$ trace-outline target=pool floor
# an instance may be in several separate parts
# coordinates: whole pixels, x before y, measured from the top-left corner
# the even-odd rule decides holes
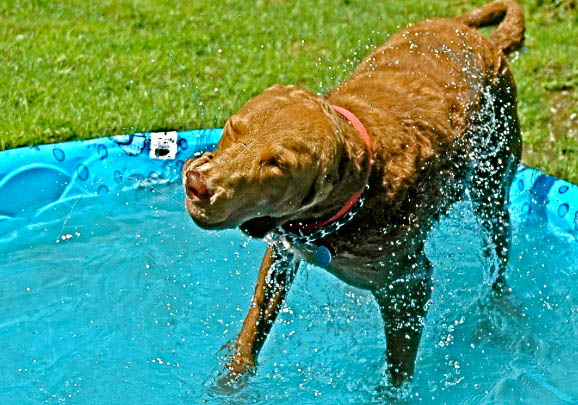
[[[214,378],[222,368],[223,345],[235,337],[247,311],[265,244],[242,235],[239,231],[207,232],[195,227],[185,210],[179,185],[168,185],[100,197],[75,199],[56,206],[44,214],[41,224],[5,230],[0,235],[0,345],[3,359],[0,369],[0,403],[56,403],[89,404],[134,403],[142,404],[243,403],[383,403],[384,337],[379,311],[370,294],[344,284],[315,266],[302,266],[277,323],[260,356],[258,369],[237,392],[225,393],[215,389]],[[514,226],[508,281],[513,293],[501,298],[492,297],[488,284],[487,261],[481,253],[480,231],[466,203],[462,203],[433,231],[426,248],[434,267],[435,289],[417,361],[417,370],[411,391],[402,399],[387,399],[393,403],[512,403],[561,404],[578,402],[578,245],[573,238],[562,239],[532,220]]]

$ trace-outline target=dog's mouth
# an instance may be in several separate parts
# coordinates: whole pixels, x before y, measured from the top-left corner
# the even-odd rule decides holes
[[[285,221],[284,219],[271,217],[272,216],[264,216],[260,217],[254,218],[245,222],[240,225],[240,229],[245,233],[250,236],[256,238],[263,238],[270,232],[276,228]]]

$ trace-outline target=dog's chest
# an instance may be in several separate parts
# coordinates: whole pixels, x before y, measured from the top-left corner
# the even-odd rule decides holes
[[[403,261],[403,256],[407,256],[407,243],[399,240],[392,240],[379,229],[350,233],[345,237],[335,236],[327,238],[308,244],[294,244],[293,248],[296,254],[308,262],[323,268],[346,283],[359,288],[372,290],[381,287],[391,279],[399,276],[399,271],[405,271],[405,266],[401,265]]]
[[[428,223],[437,217],[430,212],[426,215],[415,207],[403,215],[396,217],[404,220],[378,215],[374,213],[385,210],[370,206],[365,210],[361,211],[353,220],[336,232],[308,243],[294,243],[293,248],[298,256],[309,262],[325,269],[343,281],[356,287],[371,290],[380,288],[393,280],[402,276],[412,267],[411,259],[416,251],[420,249],[427,235]]]

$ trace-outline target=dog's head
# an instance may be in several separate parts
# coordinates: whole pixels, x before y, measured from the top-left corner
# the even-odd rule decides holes
[[[268,232],[286,221],[299,218],[328,197],[338,178],[339,164],[344,154],[344,142],[337,116],[323,98],[312,93],[294,86],[275,85],[246,103],[241,110],[227,121],[219,145],[214,153],[207,153],[196,159],[187,160],[183,168],[183,180],[187,194],[186,205],[191,216],[198,225],[207,229],[233,228],[239,226],[250,235],[262,237]]]

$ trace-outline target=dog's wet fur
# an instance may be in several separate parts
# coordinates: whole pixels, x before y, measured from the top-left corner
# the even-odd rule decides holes
[[[187,208],[196,224],[205,229],[241,228],[246,234],[261,238],[288,221],[309,222],[334,215],[352,194],[368,186],[363,206],[353,219],[342,228],[314,243],[329,248],[333,258],[325,268],[346,283],[373,292],[384,319],[389,377],[393,386],[400,386],[411,378],[431,291],[431,265],[422,249],[429,231],[454,202],[466,195],[472,201],[475,212],[488,235],[484,250],[495,279],[494,290],[503,289],[510,242],[508,213],[506,208],[507,190],[520,159],[521,147],[514,81],[505,57],[523,42],[524,19],[520,7],[511,0],[499,0],[456,18],[427,20],[400,31],[363,60],[349,79],[323,97],[298,86],[275,85],[252,99],[227,121],[217,150],[186,162],[183,169]],[[300,258],[314,262],[310,248],[271,242],[264,257],[252,305],[227,365],[230,379],[251,370],[293,279]],[[357,130],[330,106],[341,106],[356,115],[370,134],[374,162]],[[475,28],[498,23],[497,27],[488,39]]]

